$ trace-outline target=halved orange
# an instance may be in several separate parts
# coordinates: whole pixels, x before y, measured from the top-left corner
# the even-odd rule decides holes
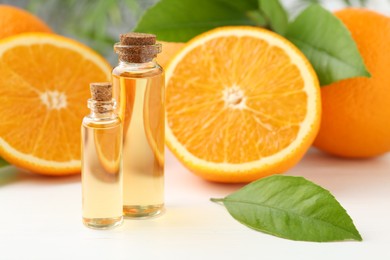
[[[321,107],[319,83],[313,68],[301,52],[292,44],[281,36],[261,28],[240,26],[218,28],[197,36],[185,45],[170,62],[166,70],[166,144],[184,165],[197,174],[208,180],[222,182],[248,182],[270,174],[283,173],[299,161],[312,143],[319,129]]]
[[[0,156],[15,165],[34,172],[51,175],[62,175],[80,172],[80,129],[82,118],[89,113],[86,104],[89,95],[89,82],[110,81],[111,67],[101,56],[89,48],[73,40],[60,36],[41,33],[27,33],[0,40]]]

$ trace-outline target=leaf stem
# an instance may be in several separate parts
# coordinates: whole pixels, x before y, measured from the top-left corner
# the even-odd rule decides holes
[[[225,199],[226,198],[210,198],[210,201],[214,202],[218,204],[223,205],[223,203]]]

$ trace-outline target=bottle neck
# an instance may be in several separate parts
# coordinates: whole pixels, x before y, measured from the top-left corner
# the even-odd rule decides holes
[[[88,108],[91,110],[90,115],[91,118],[100,119],[110,118],[115,117],[115,113],[114,111],[116,107],[116,103],[114,99],[110,101],[97,101],[92,99],[88,99]]]
[[[131,67],[135,69],[140,69],[140,70],[153,68],[157,66],[157,63],[155,58],[154,58],[150,61],[139,63],[134,62],[130,62],[124,59],[121,59],[121,56],[119,56],[119,66],[126,67]]]

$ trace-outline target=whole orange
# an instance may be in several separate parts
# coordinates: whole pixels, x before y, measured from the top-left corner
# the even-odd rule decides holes
[[[157,57],[157,62],[165,69],[168,64],[172,59],[185,45],[184,43],[174,42],[170,42],[160,41],[160,42],[162,45],[162,51]]]
[[[27,32],[46,32],[48,33],[52,31],[45,23],[35,16],[26,11],[23,10],[16,7],[11,6],[7,5],[0,5],[0,39],[17,34]]]
[[[379,155],[390,151],[390,30],[390,18],[369,10],[349,8],[336,12],[335,15],[342,20],[351,33],[368,69],[371,74],[371,78],[360,77],[340,81],[325,87],[321,88],[323,112],[320,130],[314,144],[319,149],[337,156],[353,158],[365,158]]]

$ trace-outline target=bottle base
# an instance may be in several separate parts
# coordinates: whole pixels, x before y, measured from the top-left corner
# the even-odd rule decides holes
[[[165,211],[164,204],[158,204],[156,205],[149,205],[145,206],[137,205],[127,205],[123,206],[123,213],[124,217],[129,218],[138,218],[138,219],[155,217],[160,215]]]
[[[120,217],[110,218],[83,218],[83,223],[86,227],[94,229],[110,229],[118,226],[122,224],[123,222],[123,218],[121,215]]]

